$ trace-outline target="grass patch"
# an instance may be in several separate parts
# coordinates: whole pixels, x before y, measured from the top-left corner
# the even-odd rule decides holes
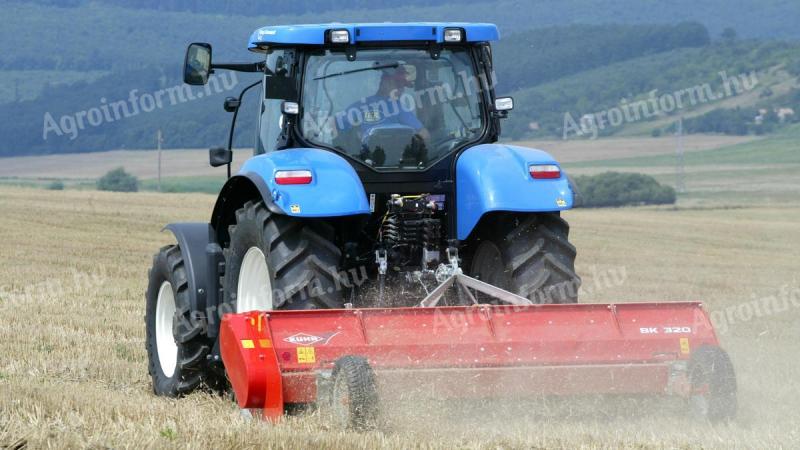
[[[188,176],[186,177],[171,177],[162,179],[161,192],[170,193],[201,193],[218,194],[227,179],[223,176]],[[82,190],[97,190],[97,181],[88,179],[70,180],[43,178],[32,178],[0,177],[0,186],[57,190],[67,189]],[[158,191],[158,183],[156,179],[144,179],[139,181],[139,190],[146,191]]]
[[[794,125],[765,139],[730,145],[714,149],[686,152],[684,158],[683,191],[677,189],[680,206],[695,205],[764,205],[797,204],[800,197],[800,125]],[[646,156],[641,156],[571,163],[564,163],[565,168],[574,176],[591,175],[609,171],[638,172],[653,176],[660,183],[676,187],[678,182],[675,153]]]
[[[173,440],[177,438],[177,432],[171,428],[168,427],[161,430],[160,430],[159,434],[163,437],[169,440]]]

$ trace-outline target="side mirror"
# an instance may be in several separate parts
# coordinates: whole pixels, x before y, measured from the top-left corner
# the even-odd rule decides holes
[[[232,162],[232,151],[224,148],[213,148],[209,150],[209,162],[212,167],[217,167],[229,164]]]
[[[227,97],[224,102],[224,108],[226,112],[232,112],[236,111],[239,107],[241,102],[236,98],[234,97]]]
[[[210,44],[206,43],[191,43],[188,47],[186,52],[184,64],[184,83],[191,85],[205,85],[208,81],[211,70],[212,48]]]

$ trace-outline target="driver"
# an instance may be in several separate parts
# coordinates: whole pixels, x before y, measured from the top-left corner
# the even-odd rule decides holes
[[[430,138],[430,134],[417,117],[414,111],[407,111],[400,102],[400,97],[405,89],[413,86],[407,69],[401,63],[395,67],[383,68],[380,83],[376,93],[357,102],[345,109],[344,120],[341,124],[341,131],[347,131],[355,127],[359,133],[360,137],[367,136],[372,129],[389,125],[404,125],[413,129],[425,142]],[[360,123],[355,124],[350,122],[352,117],[359,117]],[[357,109],[359,113],[353,113],[352,109]]]

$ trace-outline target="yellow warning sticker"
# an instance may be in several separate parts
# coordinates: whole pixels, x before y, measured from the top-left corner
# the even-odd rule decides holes
[[[297,355],[298,363],[315,363],[316,358],[315,357],[315,351],[314,347],[297,347]]]
[[[241,340],[242,347],[246,349],[251,349],[255,348],[253,340],[247,339],[243,339],[245,340]]]
[[[269,339],[260,339],[259,342],[260,347],[263,348],[271,348],[272,346],[272,341]]]
[[[290,204],[290,212],[293,214],[298,214],[301,212],[301,208],[300,205],[296,204],[292,204],[291,206]]]
[[[684,338],[680,338],[680,349],[682,354],[690,354],[690,350],[689,339],[685,337]]]

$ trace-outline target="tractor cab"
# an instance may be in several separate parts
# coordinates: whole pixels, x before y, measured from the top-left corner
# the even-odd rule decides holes
[[[216,64],[211,61],[211,47],[207,44],[192,44],[187,55],[185,77],[189,84],[204,84],[215,67],[264,72],[255,154],[260,154],[288,148],[305,147],[325,149],[346,157],[365,183],[381,183],[383,172],[411,172],[419,175],[401,175],[426,184],[453,180],[448,172],[458,151],[477,144],[495,142],[499,133],[498,120],[513,106],[511,99],[494,99],[490,41],[498,39],[496,26],[489,24],[459,24],[423,23],[419,24],[336,24],[263,27],[250,37],[249,50],[263,54],[264,60],[255,64]],[[391,177],[391,182],[397,184],[397,177]]]

